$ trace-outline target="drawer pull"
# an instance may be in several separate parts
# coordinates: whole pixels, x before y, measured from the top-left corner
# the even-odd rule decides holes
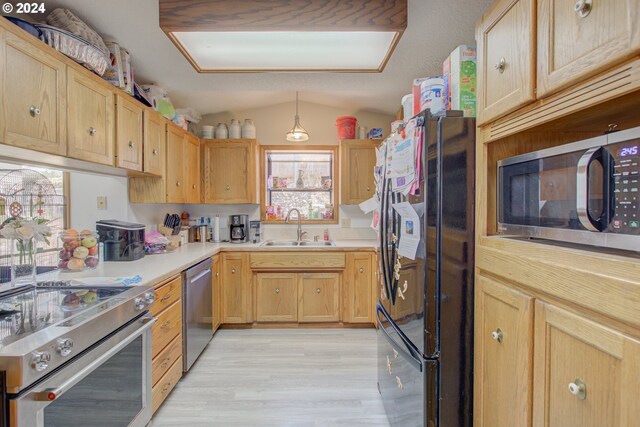
[[[585,400],[586,398],[586,385],[583,380],[578,378],[579,379],[574,380],[574,382],[569,383],[568,387],[571,394],[572,394],[581,400]]]
[[[387,369],[390,375],[392,374],[392,364],[388,355],[387,356]]]
[[[403,385],[399,377],[397,375],[396,378],[396,382],[399,389],[403,389]]]
[[[574,10],[578,15],[578,16],[582,18],[586,18],[590,13],[592,9],[592,0],[577,0],[574,6]]]
[[[276,288],[275,291],[276,294],[279,294],[280,293],[280,289],[278,288]]]
[[[504,73],[504,72],[506,68],[506,60],[504,57],[499,59],[499,61],[494,67],[500,74]]]
[[[158,154],[158,150],[157,149],[153,149],[152,152],[153,155],[157,155]]]
[[[164,302],[170,299],[172,295],[168,294],[164,296],[160,299],[160,302]]]
[[[30,106],[30,115],[33,117],[40,115],[41,111],[40,109],[35,106],[31,105],[33,106]]]
[[[167,321],[163,323],[160,327],[162,328],[160,329],[169,329],[171,326],[171,322],[172,321],[168,320]]]
[[[236,269],[234,268],[232,268],[231,271],[232,274],[235,274],[236,273]]]
[[[229,191],[230,189],[230,185],[226,185],[226,190]]]
[[[316,288],[316,293],[319,294],[321,293],[321,289],[320,288]]]
[[[360,273],[363,273],[364,271],[363,267],[362,269],[361,267],[359,270]]]
[[[166,383],[163,387],[161,391],[161,394],[165,394],[169,389],[171,386],[171,382],[167,382],[169,383]]]
[[[165,369],[169,364],[172,358],[168,357],[161,363],[161,368]]]
[[[496,330],[491,333],[491,338],[499,343],[502,343],[504,338],[503,331],[499,328],[496,329]]]
[[[95,136],[97,132],[97,129],[93,127],[90,127],[89,130],[89,135],[91,136]]]

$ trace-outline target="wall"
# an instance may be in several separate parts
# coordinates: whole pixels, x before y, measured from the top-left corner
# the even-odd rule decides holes
[[[390,124],[396,117],[384,114],[338,108],[307,102],[299,102],[299,113],[301,125],[309,132],[310,140],[303,144],[318,145],[337,145],[337,132],[335,122],[336,118],[342,116],[356,116],[361,125],[368,128],[379,127],[383,128],[384,135],[388,135],[390,131]],[[205,115],[199,125],[215,125],[221,122],[229,124],[232,118],[236,118],[242,121],[246,118],[251,118],[256,126],[258,142],[263,145],[293,145],[285,139],[286,132],[291,129],[294,123],[295,109],[295,101],[262,108],[225,112],[217,114]]]

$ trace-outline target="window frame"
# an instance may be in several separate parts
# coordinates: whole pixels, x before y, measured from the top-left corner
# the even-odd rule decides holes
[[[335,145],[261,145],[259,157],[260,165],[259,169],[260,173],[260,217],[263,224],[284,224],[285,220],[267,220],[266,215],[266,198],[267,200],[266,174],[267,152],[280,151],[322,151],[331,152],[333,157],[332,166],[332,201],[334,208],[334,214],[332,220],[311,219],[313,220],[305,219],[301,220],[303,224],[339,224],[339,194],[340,190],[339,173],[340,169],[339,147]]]

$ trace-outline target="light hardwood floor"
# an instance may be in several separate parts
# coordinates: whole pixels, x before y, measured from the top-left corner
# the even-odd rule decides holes
[[[253,329],[249,330],[222,330],[218,332],[187,375],[180,382],[154,417],[151,425],[155,427],[176,426],[221,426],[316,427],[345,426],[389,427],[377,388],[376,334],[374,329]]]

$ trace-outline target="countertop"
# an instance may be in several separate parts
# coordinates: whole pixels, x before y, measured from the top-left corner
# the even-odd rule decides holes
[[[96,269],[79,272],[62,272],[58,271],[37,276],[39,280],[67,280],[90,277],[132,277],[138,275],[143,279],[136,285],[153,285],[176,275],[195,264],[220,252],[234,252],[241,251],[246,252],[269,251],[273,252],[292,251],[308,252],[313,251],[317,252],[363,250],[372,251],[376,250],[377,244],[375,240],[344,240],[334,242],[336,246],[330,247],[313,247],[297,248],[260,246],[260,244],[247,243],[243,244],[234,244],[226,242],[220,243],[190,243],[172,252],[163,254],[148,255],[139,260],[128,262],[102,262]]]

